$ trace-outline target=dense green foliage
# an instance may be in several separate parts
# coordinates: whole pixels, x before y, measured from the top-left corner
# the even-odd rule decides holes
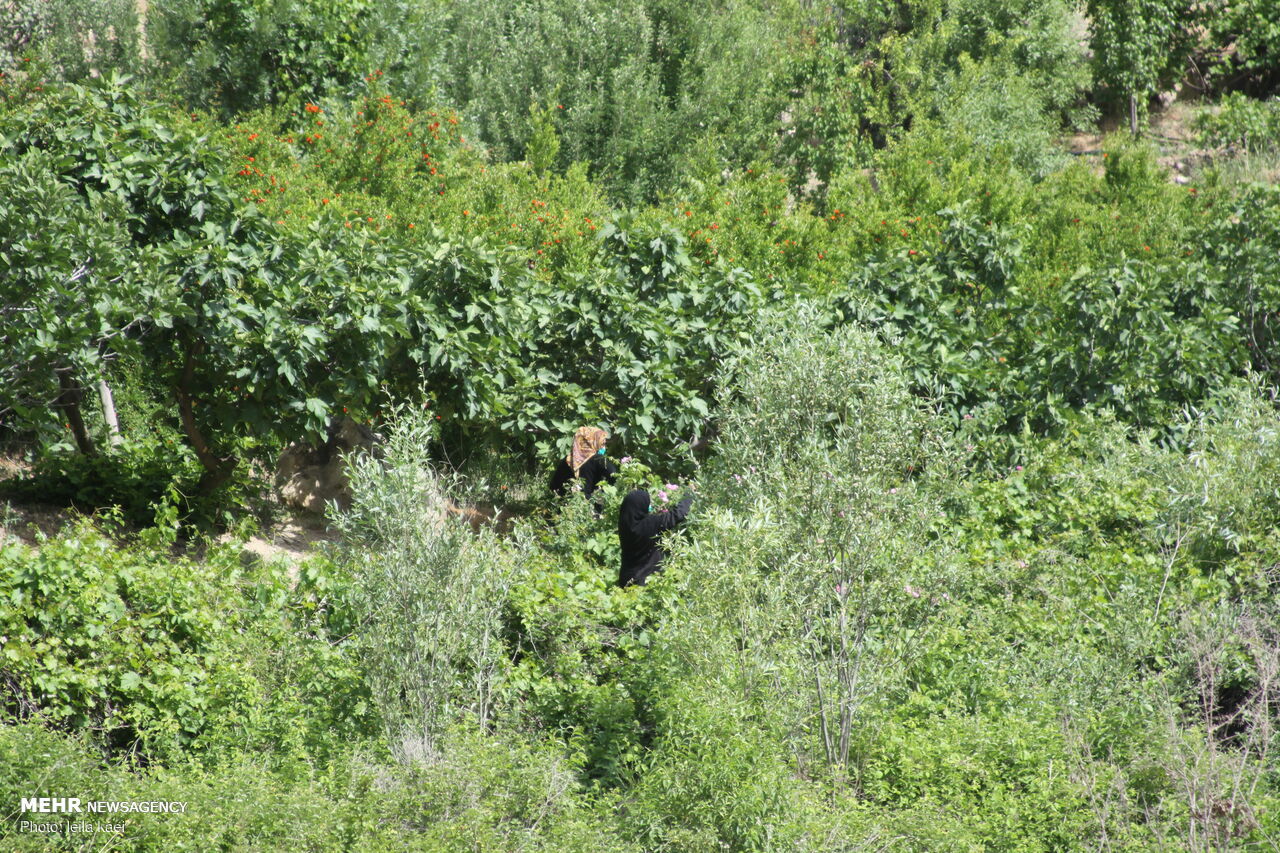
[[[1218,112],[1203,115],[1198,123],[1204,143],[1217,147],[1233,146],[1251,153],[1260,153],[1274,151],[1280,138],[1280,103],[1274,99],[1267,101],[1253,100],[1237,92],[1229,94],[1222,99]]]
[[[137,814],[91,843],[112,849],[574,851],[1272,849],[1280,832],[1276,731],[1280,701],[1280,614],[1273,601],[1280,556],[1280,187],[1239,177],[1276,174],[1275,4],[938,0],[806,2],[207,0],[154,3],[17,0],[0,23],[0,441],[25,470],[0,484],[7,501],[61,503],[92,513],[53,536],[13,537],[7,507],[0,520],[0,848],[79,850],[89,839],[21,831],[21,797],[186,801],[186,815]],[[327,514],[337,542],[302,562],[266,562],[239,546],[271,512],[269,467],[290,441],[320,445],[343,414],[378,431],[376,452],[344,460],[351,504]],[[1058,137],[1134,105],[1139,118],[1190,70],[1193,85],[1219,98],[1195,123],[1211,160],[1171,174],[1151,141],[1120,132],[1073,158]],[[620,502],[641,486],[659,511],[693,493],[691,523],[665,539],[665,569],[642,588],[618,589]],[[545,496],[546,475],[579,424],[607,426],[621,477],[592,498]]]
[[[1099,78],[1110,88],[1112,98],[1119,99],[1134,98],[1140,110],[1144,108],[1148,97],[1163,85],[1167,86],[1178,77],[1192,45],[1192,34],[1186,23],[1194,19],[1191,4],[1177,0],[1096,0],[1087,4],[1090,21],[1091,43],[1094,49]]]
[[[235,549],[218,548],[199,560],[173,561],[163,547],[173,543],[176,527],[171,513],[167,526],[145,530],[138,548],[124,551],[87,525],[35,548],[7,542],[0,556],[6,612],[3,625],[7,712],[21,719],[37,718],[49,724],[95,734],[104,745],[146,762],[178,759],[188,755],[216,755],[229,748],[252,751],[267,745],[278,754],[323,755],[353,735],[369,731],[370,720],[366,689],[348,659],[329,645],[324,626],[315,617],[318,596],[312,582],[293,587],[278,566],[242,570]]]

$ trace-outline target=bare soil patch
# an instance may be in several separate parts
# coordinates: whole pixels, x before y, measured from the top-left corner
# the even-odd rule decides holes
[[[41,504],[15,504],[5,501],[0,501],[0,543],[10,539],[16,539],[28,545],[34,545],[43,538],[52,538],[65,526],[80,516],[77,512],[63,507]]]
[[[338,541],[338,534],[318,516],[299,516],[289,518],[250,538],[242,546],[242,553],[268,562],[282,560],[289,564],[292,575],[302,561],[316,553],[324,544]],[[218,540],[224,542],[234,541],[228,533]]]

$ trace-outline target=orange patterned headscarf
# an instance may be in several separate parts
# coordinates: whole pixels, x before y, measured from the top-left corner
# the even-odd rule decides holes
[[[579,428],[575,433],[572,451],[564,458],[576,477],[580,468],[604,446],[610,435],[606,431],[597,427],[584,426]]]

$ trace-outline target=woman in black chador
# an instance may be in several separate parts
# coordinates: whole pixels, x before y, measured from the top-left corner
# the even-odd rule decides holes
[[[675,528],[687,518],[693,497],[686,497],[673,510],[652,513],[649,492],[642,490],[633,490],[623,499],[619,514],[619,536],[621,547],[621,568],[618,585],[644,584],[651,573],[661,570],[661,562],[664,556],[658,540],[662,533]]]
[[[582,480],[584,496],[590,498],[600,482],[612,482],[619,470],[605,458],[605,444],[610,436],[605,430],[594,427],[581,427],[576,431],[573,446],[569,454],[560,460],[550,482],[550,490],[557,496],[563,495],[572,480],[577,479]]]

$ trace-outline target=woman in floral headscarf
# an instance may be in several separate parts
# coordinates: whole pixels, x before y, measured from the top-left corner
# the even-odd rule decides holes
[[[576,431],[571,452],[559,461],[550,483],[551,491],[557,495],[563,495],[573,479],[582,480],[584,494],[589,498],[600,481],[612,482],[619,470],[605,459],[605,445],[610,435],[601,428],[583,426]]]

